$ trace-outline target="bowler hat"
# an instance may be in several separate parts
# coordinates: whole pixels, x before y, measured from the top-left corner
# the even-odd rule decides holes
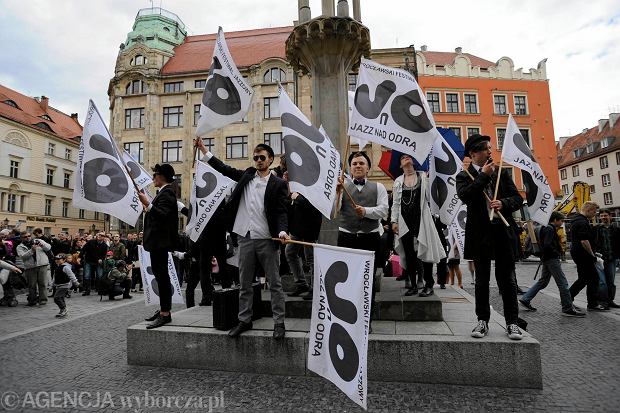
[[[466,156],[470,156],[470,151],[475,148],[478,144],[487,141],[485,142],[490,142],[491,139],[490,136],[477,134],[474,134],[469,137],[465,143],[464,148],[464,153]]]
[[[163,176],[166,180],[168,182],[172,182],[174,179],[175,172],[173,167],[169,164],[156,164],[152,169],[154,173],[155,174],[159,174]]]

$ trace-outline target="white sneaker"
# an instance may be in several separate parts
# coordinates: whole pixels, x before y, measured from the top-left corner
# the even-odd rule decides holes
[[[509,338],[513,340],[520,340],[524,337],[522,333],[516,324],[508,324],[506,330]]]
[[[57,316],[57,317],[62,318],[66,317],[68,314],[68,312],[66,308],[62,310]]]
[[[475,338],[481,338],[485,337],[488,333],[489,329],[488,328],[488,324],[486,321],[482,320],[478,320],[478,324],[476,326],[472,331],[471,336]]]

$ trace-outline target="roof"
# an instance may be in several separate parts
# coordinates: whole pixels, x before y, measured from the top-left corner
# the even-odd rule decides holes
[[[453,64],[455,59],[459,55],[455,52],[447,52],[425,51],[420,51],[425,57],[428,65],[444,66]],[[483,69],[488,69],[489,67],[496,66],[496,63],[481,58],[467,53],[462,53],[470,59],[472,66],[479,66]]]
[[[610,123],[607,121],[604,128],[599,133],[599,126],[588,129],[581,133],[568,138],[561,149],[558,147],[558,166],[562,168],[620,149],[620,119],[615,122],[614,126],[610,130]],[[602,148],[601,141],[608,137],[612,138],[607,147]],[[585,151],[588,144],[593,144],[593,150],[590,154]],[[580,150],[579,156],[575,157],[574,150]]]
[[[226,42],[237,67],[244,68],[261,62],[269,58],[277,58],[286,59],[285,48],[285,43],[293,29],[293,26],[230,32],[225,33]],[[161,75],[195,72],[209,72],[217,34],[208,34],[206,35],[187,36],[184,42],[174,49],[175,56],[171,57],[161,70]]]
[[[44,111],[38,100],[24,95],[0,84],[0,117],[7,118],[26,126],[35,128],[46,132],[61,138],[77,143],[74,138],[82,135],[82,126],[70,116],[50,106]],[[19,108],[15,108],[9,104],[5,103],[7,101],[13,101]],[[52,121],[41,118],[46,114]],[[47,129],[44,125],[47,125],[51,131]]]

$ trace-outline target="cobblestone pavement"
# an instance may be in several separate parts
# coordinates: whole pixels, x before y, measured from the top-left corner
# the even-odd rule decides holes
[[[209,396],[215,411],[359,411],[358,407],[326,380],[313,377],[292,377],[128,366],[126,362],[126,328],[138,322],[152,311],[144,307],[142,298],[106,305],[93,296],[69,300],[69,309],[74,316],[60,323],[35,321],[35,327],[26,323],[33,319],[28,312],[43,310],[53,316],[53,308],[1,308],[0,325],[22,321],[22,334],[0,339],[0,402],[4,402],[4,395],[17,396],[26,407],[16,411],[40,411],[33,407],[45,405],[45,393],[38,402],[28,399],[28,392],[91,392],[92,398],[85,396],[76,408],[55,408],[50,411],[209,411]],[[401,383],[370,382],[368,398],[370,411],[472,411],[560,411],[607,412],[618,411],[620,404],[620,357],[618,346],[620,313],[609,314],[591,313],[583,319],[561,317],[557,288],[552,284],[535,298],[536,313],[521,313],[530,324],[528,329],[541,343],[544,389],[537,390]],[[150,404],[160,404],[159,408],[122,404],[121,396],[144,397],[146,391]],[[530,285],[536,265],[518,265],[518,277],[522,286]],[[491,293],[492,304],[497,311],[502,310],[497,288],[493,285]],[[465,289],[473,295],[468,273],[464,265]],[[92,312],[75,319],[80,304]],[[575,278],[574,270],[567,264],[565,269],[570,280]],[[101,406],[87,408],[86,403],[97,404],[97,391]],[[222,352],[222,357],[226,357],[225,349],[215,349]],[[178,398],[165,400],[163,396],[173,396]]]

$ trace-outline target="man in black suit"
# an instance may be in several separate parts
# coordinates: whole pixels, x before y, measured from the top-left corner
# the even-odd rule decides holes
[[[522,334],[517,325],[518,313],[516,278],[514,274],[518,248],[518,238],[515,231],[516,225],[512,216],[512,212],[519,210],[523,204],[523,200],[507,170],[501,170],[497,199],[493,200],[498,175],[496,165],[491,158],[490,137],[474,134],[465,142],[465,155],[470,157],[472,161],[468,168],[469,174],[465,170],[459,173],[456,180],[458,196],[467,206],[468,211],[466,224],[464,258],[474,260],[476,270],[475,291],[476,311],[478,322],[471,335],[476,338],[481,338],[487,335],[490,315],[489,298],[489,287],[491,260],[495,259],[495,275],[502,297],[508,337],[514,340],[521,340]],[[502,214],[510,225],[506,226],[498,217],[498,213]],[[492,221],[489,219],[491,209],[495,211]],[[486,200],[485,192],[491,201]]]
[[[269,168],[274,158],[274,153],[271,147],[265,144],[258,144],[253,152],[254,167],[250,167],[245,170],[239,170],[229,166],[213,156],[206,148],[200,138],[195,143],[204,155],[204,159],[217,171],[237,182],[236,186],[226,207],[225,220],[230,231],[238,235],[239,251],[240,290],[239,297],[239,324],[229,332],[229,336],[235,337],[252,328],[253,282],[256,268],[259,263],[269,280],[274,326],[273,338],[282,339],[285,334],[284,318],[285,310],[285,297],[282,287],[279,271],[279,244],[271,238],[279,238],[283,241],[289,239],[286,201],[289,190],[285,181],[270,173]]]
[[[168,272],[168,253],[178,248],[178,209],[175,191],[171,185],[174,181],[175,172],[172,166],[168,164],[157,164],[153,169],[153,182],[155,187],[159,188],[158,193],[150,203],[145,193],[139,193],[139,198],[145,209],[145,215],[143,239],[144,249],[150,253],[151,267],[158,284],[158,288],[160,299],[160,310],[145,321],[151,321],[146,328],[150,329],[160,327],[171,322],[170,309],[171,311],[172,289]]]

